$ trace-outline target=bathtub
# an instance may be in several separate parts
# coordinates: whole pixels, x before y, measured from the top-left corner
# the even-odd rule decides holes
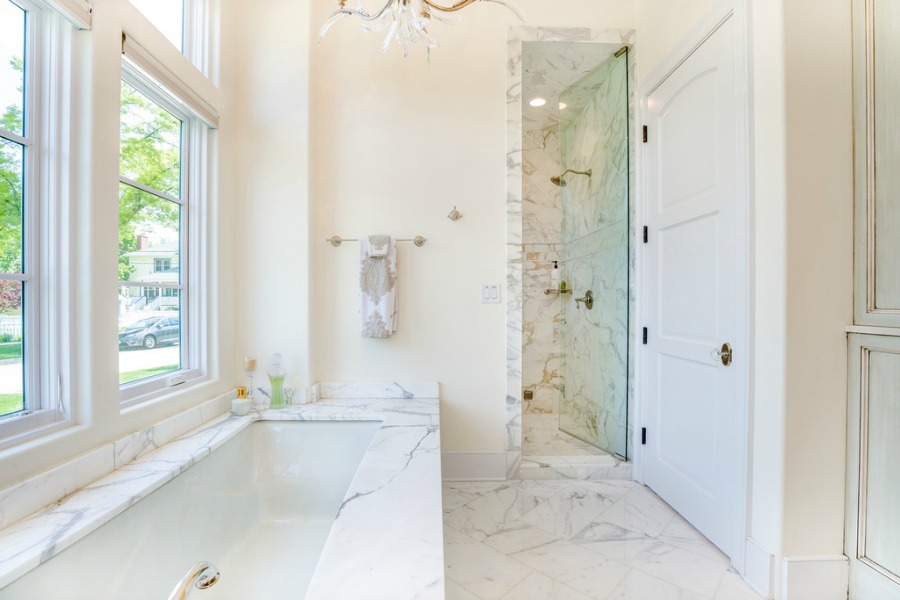
[[[350,399],[338,399],[245,417],[227,417],[143,457],[82,490],[64,502],[0,534],[0,585],[13,580],[0,590],[0,599],[166,599],[181,577],[197,562],[210,561],[220,568],[221,578],[211,589],[192,591],[191,599],[253,598],[326,600],[413,599],[441,600],[444,596],[437,402],[409,399]]]

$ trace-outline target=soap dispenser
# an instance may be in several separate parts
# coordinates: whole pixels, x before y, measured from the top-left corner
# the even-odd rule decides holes
[[[281,364],[282,358],[280,353],[275,353],[272,358],[272,365],[268,375],[271,387],[270,409],[285,408],[284,388],[285,372],[282,368]]]

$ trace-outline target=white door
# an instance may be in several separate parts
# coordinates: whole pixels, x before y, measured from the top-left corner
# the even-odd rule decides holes
[[[736,82],[735,29],[733,16],[722,25],[645,99],[647,129],[644,212],[648,234],[645,246],[645,325],[648,329],[643,359],[646,442],[643,455],[645,483],[732,558],[742,543],[741,527],[744,432],[744,376],[749,356],[744,332],[746,328],[747,243],[745,234],[747,198],[744,167],[746,138],[741,131],[739,94],[747,92]],[[732,364],[725,366],[718,353],[726,342],[732,347]]]

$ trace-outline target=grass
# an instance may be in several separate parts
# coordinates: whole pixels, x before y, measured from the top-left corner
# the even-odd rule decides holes
[[[23,395],[19,393],[17,394],[0,394],[0,415],[5,415],[22,410],[23,408]]]
[[[141,370],[132,371],[121,373],[119,379],[120,384],[134,381],[154,376],[155,375],[177,370],[180,367],[177,365],[168,365],[164,366]]]
[[[21,358],[22,354],[22,346],[21,342],[15,342],[13,343],[6,343],[0,344],[0,360],[6,359]]]

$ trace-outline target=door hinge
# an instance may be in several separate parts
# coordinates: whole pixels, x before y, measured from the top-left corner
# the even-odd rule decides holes
[[[648,226],[643,226],[643,243],[648,243],[649,236],[648,231]]]
[[[646,445],[647,441],[647,431],[646,427],[643,427],[641,431],[641,443],[642,445]]]
[[[648,328],[644,326],[642,333],[642,342],[645,346],[648,342]]]
[[[643,143],[647,143],[648,141],[648,128],[645,124],[643,127]]]

